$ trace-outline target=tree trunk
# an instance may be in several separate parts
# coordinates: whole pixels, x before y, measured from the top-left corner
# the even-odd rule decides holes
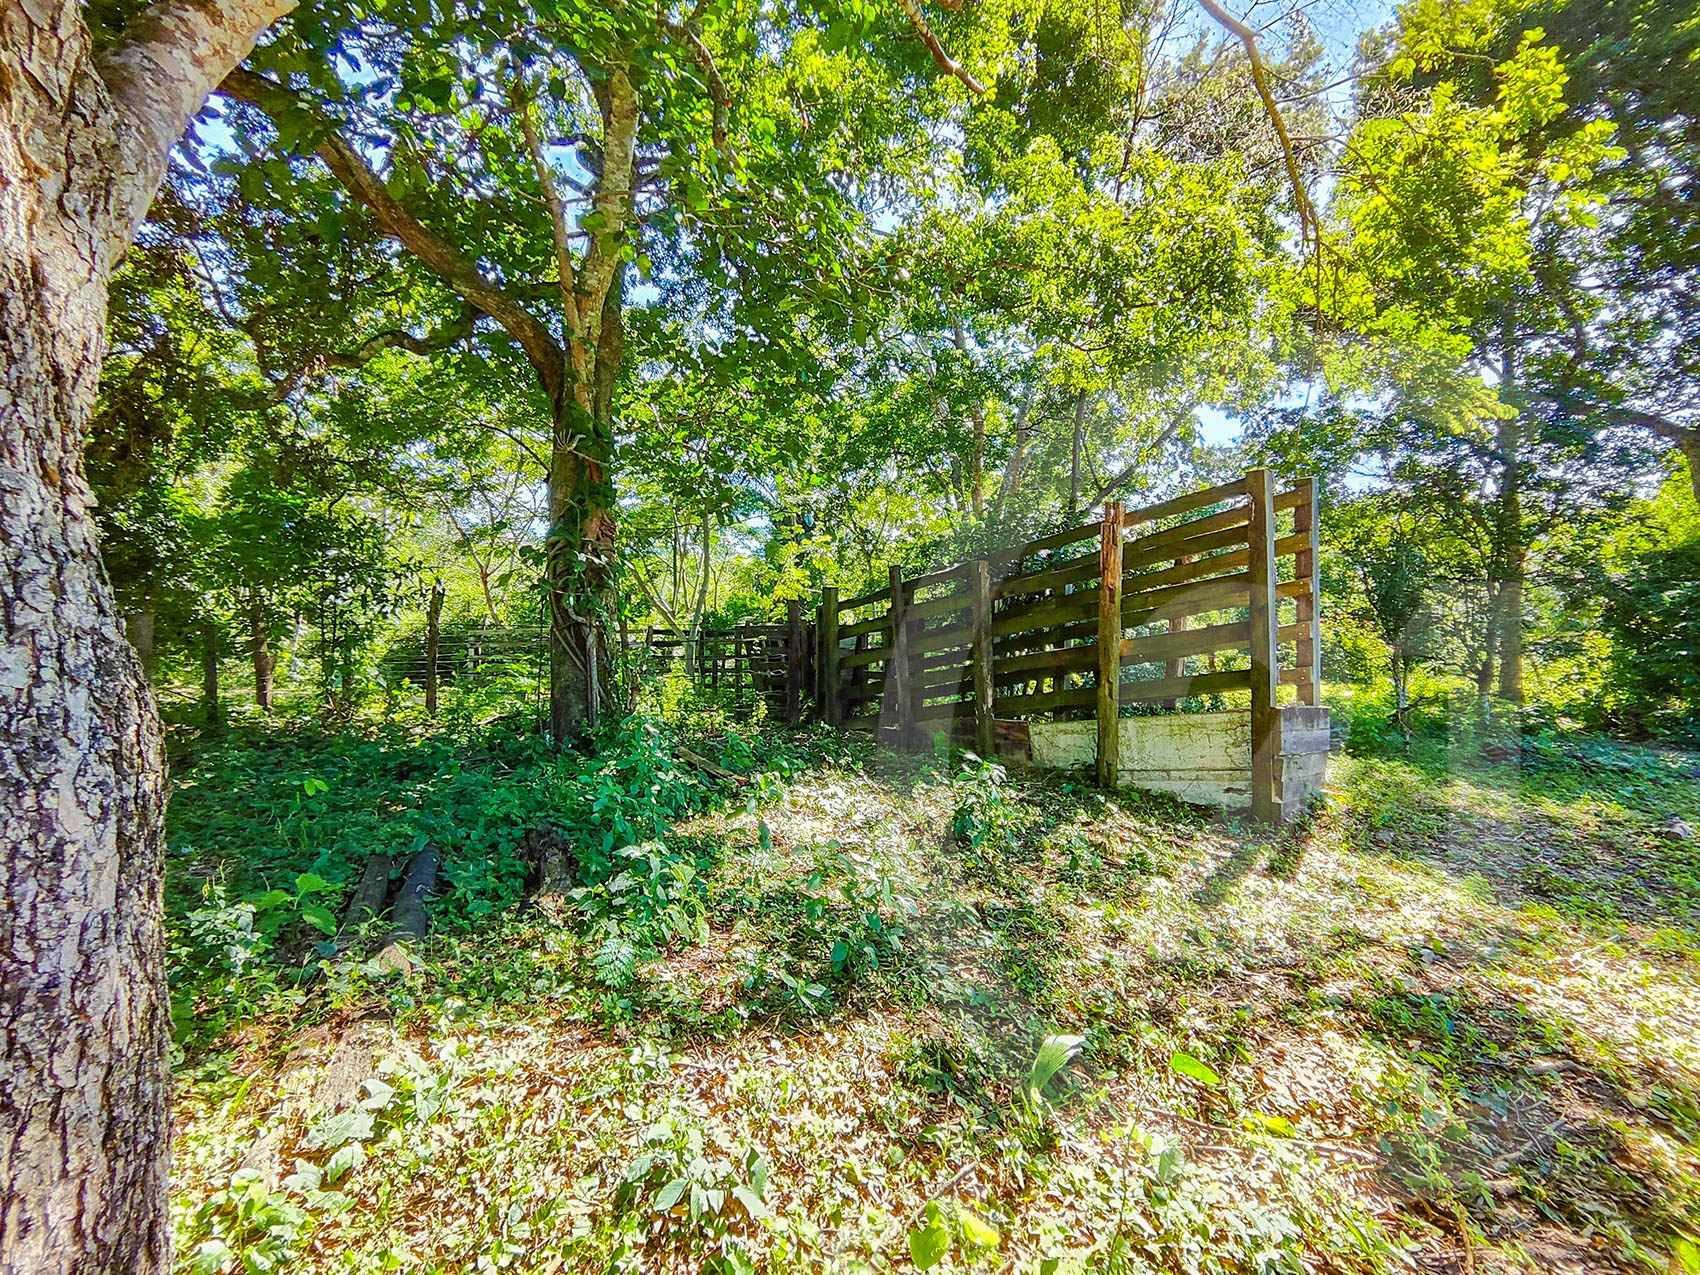
[[[441,580],[434,580],[429,595],[425,641],[425,702],[427,714],[434,718],[438,712],[439,680],[440,617],[444,596],[444,587]]]
[[[254,674],[256,704],[263,713],[270,713],[273,707],[273,678],[275,667],[275,657],[270,647],[268,620],[263,600],[258,591],[254,589],[250,595],[249,613],[251,649]]]
[[[1700,508],[1700,429],[1689,429],[1682,434],[1677,442],[1688,466],[1692,494],[1696,506]]]
[[[613,611],[612,571],[616,525],[611,467],[612,431],[609,421],[596,422],[585,408],[572,403],[557,422],[549,483],[550,525],[547,560],[550,672],[550,733],[558,744],[584,735],[594,728],[607,703],[606,692],[612,685],[604,635]]]
[[[1495,438],[1503,469],[1495,520],[1496,555],[1498,568],[1496,623],[1498,632],[1499,696],[1517,705],[1524,699],[1522,605],[1526,550],[1522,524],[1521,491],[1522,484],[1517,332],[1511,308],[1507,305],[1502,328],[1502,396],[1518,413],[1499,420]]]
[[[158,187],[168,152],[206,94],[285,5],[162,3],[145,10],[119,43],[98,57],[70,0],[0,3],[0,454],[0,898],[0,1205],[0,1274],[163,1272],[170,1260],[167,1210],[169,1014],[163,965],[162,832],[165,774],[157,712],[101,565],[82,458],[104,347],[109,273]]]
[[[125,617],[124,625],[126,637],[136,651],[144,676],[151,686],[155,680],[157,662],[155,613],[151,598],[144,600],[140,606]]]
[[[1082,454],[1084,443],[1086,396],[1083,390],[1078,396],[1074,415],[1071,450],[1071,459],[1068,513],[1071,519],[1077,514],[1079,503]]]
[[[0,742],[0,1066],[0,1199],[4,1200],[0,1272],[162,1271],[169,1251],[165,1205],[169,1020],[162,957],[161,825],[164,797],[164,760],[155,708],[136,652],[126,638],[100,561],[81,456],[82,435],[92,409],[104,338],[106,268],[99,249],[69,226],[31,226],[38,217],[57,222],[54,209],[24,210],[14,134],[0,127],[0,258]],[[6,104],[9,54],[0,54],[0,106]],[[29,242],[31,231],[56,241]]]
[[[203,624],[202,636],[203,707],[206,726],[210,729],[216,728],[222,724],[222,707],[220,701],[219,668],[221,651],[218,630],[212,623]]]

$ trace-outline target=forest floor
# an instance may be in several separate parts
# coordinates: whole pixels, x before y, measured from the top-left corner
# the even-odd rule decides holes
[[[178,762],[168,884],[179,1051],[174,1177],[178,1259],[184,1269],[323,1271],[859,1270],[1545,1272],[1700,1269],[1700,1105],[1700,840],[1700,756],[1582,741],[1531,741],[1496,762],[1431,741],[1404,757],[1334,757],[1326,808],[1276,837],[1159,798],[1099,795],[1074,776],[1009,774],[959,757],[896,757],[828,738],[710,723],[691,745],[759,778],[735,785],[671,767],[666,736],[639,729],[576,769],[490,737],[244,728]],[[367,851],[445,845],[435,933],[405,974],[314,946]],[[588,888],[562,901],[525,900],[526,868],[543,825],[569,840]]]

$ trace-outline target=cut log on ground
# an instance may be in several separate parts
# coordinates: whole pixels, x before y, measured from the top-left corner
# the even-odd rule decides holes
[[[389,888],[389,879],[394,863],[392,856],[385,854],[374,854],[368,857],[362,876],[346,909],[334,941],[338,953],[345,951],[358,937],[361,927],[383,912]]]
[[[413,967],[413,962],[406,945],[422,941],[428,932],[429,922],[426,900],[435,883],[441,857],[435,848],[427,846],[415,853],[410,861],[392,910],[393,926],[376,958],[382,967],[409,972]]]

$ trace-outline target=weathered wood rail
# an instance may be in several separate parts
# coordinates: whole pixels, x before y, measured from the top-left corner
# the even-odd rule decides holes
[[[762,699],[794,725],[802,720],[806,688],[812,684],[816,646],[812,624],[805,624],[800,604],[789,603],[784,623],[746,623],[687,630],[653,625],[627,643],[628,656],[647,674],[678,663],[700,687],[724,692],[737,703]]]
[[[1002,719],[1091,715],[1097,719],[1096,768],[1101,783],[1117,782],[1123,706],[1141,704],[1173,705],[1187,697],[1247,692],[1250,704],[1250,803],[1256,819],[1281,818],[1279,686],[1292,686],[1299,704],[1317,706],[1320,684],[1316,479],[1306,478],[1278,492],[1267,469],[1253,469],[1234,481],[1131,511],[1111,502],[1097,522],[1061,531],[990,556],[906,579],[893,567],[886,587],[847,598],[826,588],[816,618],[818,701],[825,720],[849,728],[878,729],[899,748],[913,746],[939,729],[967,734],[990,755]]]

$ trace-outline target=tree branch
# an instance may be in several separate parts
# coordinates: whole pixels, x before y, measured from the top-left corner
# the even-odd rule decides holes
[[[402,244],[468,303],[494,319],[522,348],[552,399],[558,397],[564,374],[563,351],[548,328],[520,302],[483,274],[474,262],[430,229],[390,191],[382,179],[332,124],[290,90],[266,78],[239,68],[225,77],[218,90],[225,95],[254,106],[274,117],[305,111],[322,127],[315,152],[349,193],[372,212],[385,232]]]
[[[918,0],[898,0],[917,34],[929,51],[936,65],[943,71],[959,80],[977,96],[984,96],[988,90],[971,73],[950,57],[930,27],[920,9]]]
[[[247,0],[237,3],[206,4],[190,0],[161,0],[142,10],[132,21],[119,45],[97,56],[97,68],[112,97],[117,158],[113,224],[107,227],[107,249],[114,260],[128,247],[162,180],[170,148],[180,139],[216,84],[251,51],[260,34],[296,6],[296,0]]]
[[[1320,233],[1316,214],[1303,182],[1290,134],[1270,86],[1267,69],[1258,47],[1255,33],[1221,6],[1216,0],[1199,0],[1200,4],[1213,19],[1239,39],[1246,52],[1253,83],[1280,143],[1300,222],[1301,240],[1308,236],[1315,236],[1320,247]]]
[[[685,44],[702,72],[711,105],[713,142],[717,150],[725,154],[727,150],[727,131],[726,120],[729,95],[712,54],[691,24],[675,22],[664,17],[660,21],[661,28]]]

